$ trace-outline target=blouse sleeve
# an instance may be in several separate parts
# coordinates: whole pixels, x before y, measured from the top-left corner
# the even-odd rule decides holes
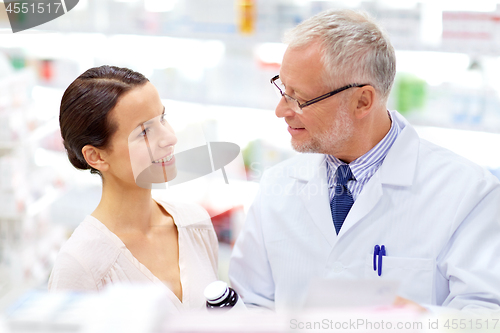
[[[82,291],[98,291],[96,283],[89,269],[84,266],[77,258],[66,252],[61,252],[58,256],[49,279],[48,286],[49,291],[59,291],[63,290]]]

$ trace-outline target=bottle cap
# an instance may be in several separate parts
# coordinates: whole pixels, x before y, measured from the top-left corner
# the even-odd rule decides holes
[[[223,281],[214,281],[206,287],[204,291],[204,295],[208,302],[211,303],[216,303],[226,298],[229,293],[229,289],[227,283]]]

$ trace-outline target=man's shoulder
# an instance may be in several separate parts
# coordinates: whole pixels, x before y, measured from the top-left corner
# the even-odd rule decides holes
[[[487,186],[500,187],[500,180],[496,177],[484,167],[450,150],[435,144],[424,139],[420,139],[419,158],[418,167],[427,167],[438,175],[445,175],[456,184],[461,183],[468,187],[476,185],[479,186]]]

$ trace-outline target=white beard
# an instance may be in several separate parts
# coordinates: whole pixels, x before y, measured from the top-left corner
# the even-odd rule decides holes
[[[320,133],[315,137],[312,137],[309,141],[301,142],[295,142],[292,137],[291,143],[292,148],[298,152],[305,153],[322,153],[339,151],[353,136],[354,126],[352,119],[349,117],[347,108],[344,106],[338,109],[338,117],[335,123],[326,132]]]

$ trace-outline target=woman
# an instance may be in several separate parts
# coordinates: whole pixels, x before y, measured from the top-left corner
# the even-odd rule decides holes
[[[201,207],[191,204],[154,201],[151,195],[152,184],[171,180],[176,174],[175,161],[173,149],[177,139],[165,116],[165,111],[156,88],[141,74],[128,69],[108,66],[102,66],[87,70],[68,87],[63,96],[60,111],[60,129],[70,162],[78,169],[87,169],[102,176],[102,196],[99,205],[76,229],[59,253],[49,281],[49,290],[99,291],[109,284],[118,282],[151,283],[168,287],[170,299],[178,309],[204,307],[203,289],[216,278],[218,242],[209,215]]]

